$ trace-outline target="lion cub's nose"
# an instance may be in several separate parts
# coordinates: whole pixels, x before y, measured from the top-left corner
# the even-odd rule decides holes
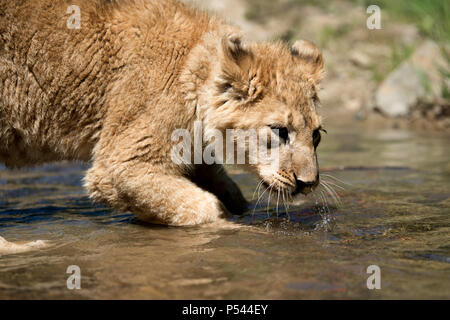
[[[296,187],[295,193],[301,193],[305,195],[306,195],[312,192],[314,188],[318,185],[319,178],[317,175],[316,178],[314,180],[310,181],[303,181],[299,179],[298,180],[296,176],[295,175]]]

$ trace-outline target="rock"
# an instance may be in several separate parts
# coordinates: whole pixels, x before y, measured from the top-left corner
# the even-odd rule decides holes
[[[442,86],[447,81],[442,73],[443,69],[448,72],[449,69],[448,64],[442,54],[438,45],[432,41],[427,41],[421,46],[420,46],[408,60],[404,62],[390,74],[387,77],[378,88],[375,94],[375,107],[384,114],[393,117],[404,116],[408,115],[414,106],[421,102],[429,102],[440,98]]]
[[[376,108],[384,114],[394,117],[407,115],[411,107],[417,104],[419,100],[425,93],[421,80],[417,72],[409,62],[404,62],[384,80],[375,93],[375,102]]]
[[[448,63],[444,57],[439,46],[434,42],[429,40],[416,50],[409,60],[413,67],[416,69],[420,76],[425,77],[424,81],[429,90],[427,100],[430,101],[435,98],[440,97],[445,79],[442,73],[444,71],[448,73],[449,69]]]
[[[350,56],[350,61],[355,65],[362,68],[369,68],[371,64],[371,60],[367,55],[362,52],[358,51],[353,51]]]

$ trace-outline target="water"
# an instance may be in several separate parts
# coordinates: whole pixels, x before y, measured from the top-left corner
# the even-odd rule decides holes
[[[241,299],[349,298],[450,298],[450,188],[450,136],[442,133],[416,132],[402,130],[368,129],[353,123],[337,122],[327,125],[328,133],[318,150],[322,171],[337,178],[334,182],[346,189],[335,188],[342,204],[337,208],[329,195],[327,205],[323,205],[321,196],[302,198],[287,210],[280,204],[277,218],[273,204],[267,211],[265,201],[252,213],[234,220],[246,228],[221,230],[209,228],[174,228],[144,225],[128,214],[93,205],[84,193],[81,180],[85,165],[64,163],[20,171],[0,170],[0,236],[18,243],[40,239],[49,240],[50,247],[31,252],[0,256],[0,298],[81,298],[159,299],[174,298]],[[237,170],[231,169],[247,198],[251,199],[258,180]],[[67,290],[68,265],[78,265],[81,269],[81,290]],[[381,290],[367,290],[368,265],[378,265],[381,270]],[[322,177],[332,182],[332,177]]]

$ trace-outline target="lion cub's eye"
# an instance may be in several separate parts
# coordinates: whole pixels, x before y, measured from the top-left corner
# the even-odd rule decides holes
[[[315,130],[313,133],[313,143],[314,147],[317,147],[320,142],[321,138],[321,135],[319,130]]]
[[[288,142],[289,138],[289,133],[288,128],[277,125],[272,125],[270,127],[274,133],[278,135],[283,141],[284,143]]]
[[[313,131],[313,144],[316,149],[321,140],[321,135],[320,131],[326,132],[327,131],[320,127],[320,128],[317,129]]]

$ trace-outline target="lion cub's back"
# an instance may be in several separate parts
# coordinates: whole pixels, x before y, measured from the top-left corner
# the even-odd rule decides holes
[[[70,29],[67,22],[71,14],[67,9],[71,4],[67,1],[39,0],[18,1],[0,0],[0,161],[12,166],[18,166],[62,159],[62,158],[88,160],[96,138],[93,133],[101,127],[100,112],[104,103],[103,98],[111,73],[111,66],[102,62],[104,56],[113,50],[111,42],[106,42],[101,38],[106,36],[100,16],[96,16],[96,6],[87,4],[88,1],[82,0],[84,9],[89,9],[81,14],[89,14],[90,23],[84,23],[81,29]]]
[[[190,50],[215,23],[205,14],[189,8],[173,0],[137,0],[115,3],[103,0],[30,0],[18,1],[0,0],[0,161],[13,166],[20,166],[53,160],[66,159],[90,160],[93,148],[99,139],[107,106],[111,112],[111,91],[124,86],[116,85],[117,80],[144,89],[139,91],[145,97],[145,91],[160,92],[170,91],[170,95],[180,100],[185,99],[178,91],[177,81]],[[67,12],[70,5],[79,5],[81,24],[79,29],[69,27],[68,20],[74,12]],[[125,99],[129,105],[134,97],[130,96]],[[122,114],[115,118],[127,118]],[[133,72],[138,75],[126,77]]]

